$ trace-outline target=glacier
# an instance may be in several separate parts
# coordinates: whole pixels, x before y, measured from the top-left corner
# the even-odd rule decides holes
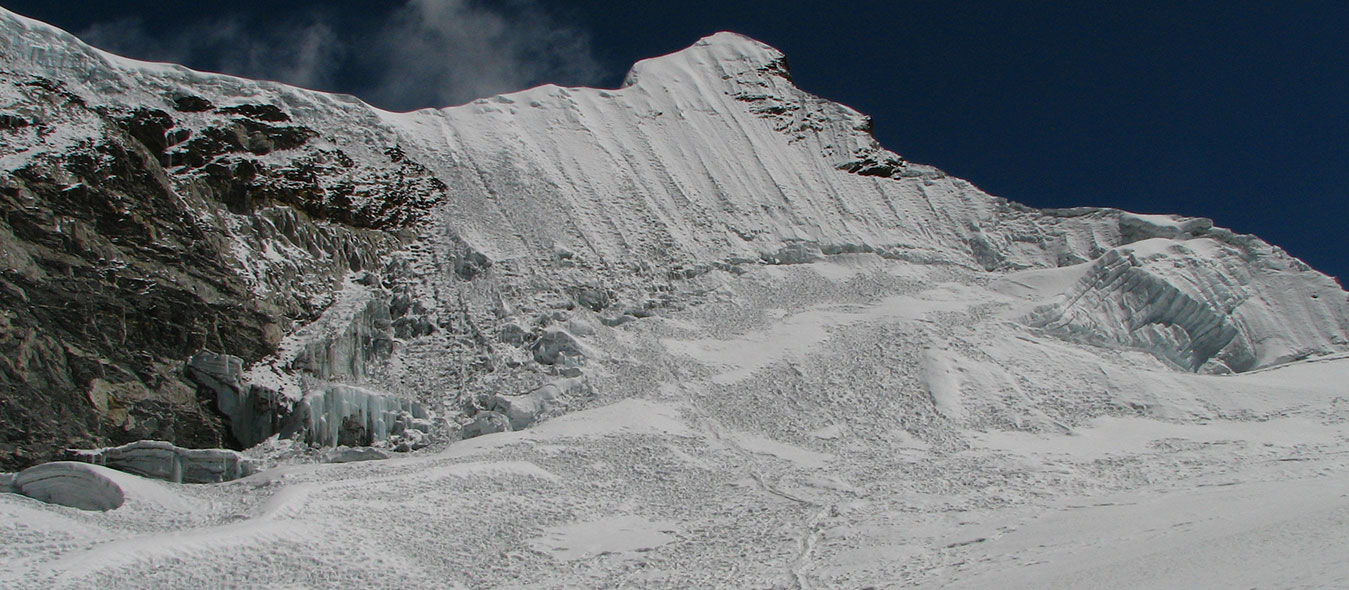
[[[62,417],[58,432],[29,435],[8,467],[39,461],[43,449],[157,438],[188,447],[237,447],[261,472],[218,484],[153,483],[89,466],[74,475],[113,482],[89,513],[0,493],[0,522],[20,533],[4,541],[5,587],[266,585],[400,587],[979,587],[1011,567],[1024,588],[1095,580],[1117,588],[1120,563],[1089,540],[1108,537],[1154,571],[1199,576],[1199,587],[1344,581],[1345,565],[1315,547],[1343,529],[1343,502],[1323,492],[1345,482],[1349,297],[1337,282],[1267,243],[1200,219],[1095,208],[1037,210],[1001,198],[880,146],[867,116],[797,88],[783,53],[738,33],[715,33],[680,52],[635,63],[620,89],[540,87],[441,109],[388,113],[348,97],[123,58],[100,51],[55,28],[0,10],[5,50],[0,58],[3,323],[7,396],[36,417],[8,418],[15,432]],[[1256,558],[1226,569],[1202,539],[1231,532],[1259,547],[1277,546],[1267,529],[1232,525],[1226,511],[1272,506],[1263,524],[1298,532],[1309,570],[1271,569]],[[1158,530],[1176,528],[1183,568],[1145,550]],[[1070,579],[1073,566],[1100,574]]]

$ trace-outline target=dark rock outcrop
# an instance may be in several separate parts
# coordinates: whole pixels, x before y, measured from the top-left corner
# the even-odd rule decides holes
[[[236,114],[261,121],[278,122],[285,122],[290,121],[290,116],[283,111],[278,106],[267,104],[243,104],[234,106],[224,107],[217,110],[225,114]]]
[[[201,97],[189,95],[182,95],[173,98],[174,108],[181,112],[199,112],[208,111],[215,107],[209,100]]]
[[[4,177],[0,198],[0,237],[5,249],[0,276],[0,467],[21,467],[50,457],[62,447],[98,445],[150,438],[170,439],[192,446],[221,446],[220,422],[173,373],[182,352],[210,344],[256,359],[274,346],[273,319],[248,296],[248,288],[231,267],[221,232],[186,207],[149,150],[109,121],[101,144],[55,159],[36,160]]]

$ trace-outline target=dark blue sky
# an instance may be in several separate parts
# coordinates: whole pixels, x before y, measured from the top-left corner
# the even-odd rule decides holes
[[[481,94],[542,83],[616,86],[632,61],[677,50],[714,31],[733,30],[763,40],[787,53],[799,86],[874,116],[882,143],[913,161],[934,164],[995,194],[1035,206],[1105,205],[1136,211],[1211,217],[1220,225],[1266,238],[1328,274],[1349,278],[1349,45],[1349,2],[1121,2],[1109,7],[1082,2],[737,2],[732,0],[655,3],[579,0],[542,4],[524,0],[420,0],[275,3],[249,0],[217,5],[152,1],[0,0],[1,6],[99,40],[108,49],[141,58],[183,61],[196,68],[272,78],[358,95],[386,109],[440,106]],[[441,17],[460,23],[407,26],[415,18]],[[412,36],[433,41],[390,48]],[[231,30],[208,43],[202,31]],[[435,80],[423,86],[397,83],[405,79]]]

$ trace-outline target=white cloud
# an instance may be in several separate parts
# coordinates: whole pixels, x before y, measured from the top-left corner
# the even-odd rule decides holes
[[[586,34],[575,29],[556,24],[533,4],[517,4],[509,15],[483,8],[468,0],[410,0],[390,18],[372,46],[374,58],[387,65],[380,77],[364,92],[380,103],[410,108],[408,99],[421,104],[458,104],[480,97],[515,90],[552,80],[587,84],[599,79],[602,73],[591,52]]]
[[[94,46],[135,58],[186,64],[196,68],[255,78],[275,80],[309,88],[331,88],[335,82],[345,48],[329,25],[317,19],[280,23],[264,28],[252,27],[237,17],[189,24],[166,34],[148,32],[142,20],[134,18],[94,25],[77,35]]]
[[[256,24],[239,17],[188,24],[171,32],[151,31],[137,18],[94,25],[78,35],[93,45],[131,57],[186,64],[192,67],[248,77],[274,80],[309,88],[353,93],[380,107],[396,109],[451,105],[552,81],[571,84],[589,84],[601,79],[602,72],[591,51],[586,33],[555,21],[532,0],[516,1],[501,9],[490,9],[472,0],[408,0],[388,15],[366,21],[314,14],[302,18]]]

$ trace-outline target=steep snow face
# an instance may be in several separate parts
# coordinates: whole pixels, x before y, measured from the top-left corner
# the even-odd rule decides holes
[[[930,167],[910,164],[875,143],[866,116],[795,88],[781,52],[742,36],[721,32],[679,53],[637,63],[619,91],[544,87],[444,110],[385,116],[404,132],[409,149],[453,174],[451,210],[469,241],[498,259],[533,257],[558,249],[587,253],[600,268],[645,272],[691,261],[801,261],[819,253],[872,252],[903,260],[997,271],[1065,265],[1111,257],[1116,247],[1153,237],[1171,243],[1204,238],[1205,248],[1180,248],[1175,270],[1146,272],[1150,279],[1083,285],[1073,299],[1134,300],[1097,309],[1066,310],[1076,319],[1033,317],[1029,321],[1070,337],[1094,333],[1087,341],[1143,347],[1187,370],[1244,370],[1343,346],[1347,324],[1344,300],[1335,284],[1261,241],[1214,228],[1207,220],[1134,215],[1106,210],[1063,211],[1048,216],[989,196]],[[1273,310],[1300,318],[1291,336],[1267,322]],[[1181,300],[1176,295],[1197,290],[1210,292]],[[1135,315],[1129,306],[1151,306],[1146,314]],[[447,144],[454,158],[436,160]]]
[[[1067,265],[1089,260],[1118,265],[1122,246],[1144,240],[1171,254],[1157,253],[1126,281],[1081,284],[1067,299],[1103,302],[1095,308],[1080,304],[1029,318],[1031,323],[1074,338],[1088,332],[1088,341],[1142,347],[1188,370],[1245,370],[1343,346],[1349,322],[1337,284],[1259,240],[1213,228],[1209,220],[1135,215],[1106,210],[1068,211],[1045,215],[987,195],[932,168],[908,163],[875,143],[867,116],[806,93],[792,85],[784,56],[769,46],[736,34],[720,32],[679,53],[637,63],[620,90],[567,89],[549,86],[448,109],[387,117],[404,129],[410,150],[431,160],[449,144],[457,159],[439,161],[436,169],[467,173],[451,182],[455,215],[469,241],[500,259],[535,255],[559,248],[595,256],[600,267],[643,271],[691,261],[800,260],[798,253],[878,252],[887,257],[995,271]],[[1271,317],[1297,317],[1296,326],[1275,327]]]
[[[571,89],[547,86],[448,109],[385,117],[404,130],[410,153],[424,154],[434,168],[460,175],[450,181],[456,216],[477,221],[463,224],[468,240],[496,258],[531,256],[559,247],[588,254],[605,267],[667,266],[691,262],[773,259],[788,244],[803,243],[818,251],[880,249],[895,256],[927,262],[969,264],[969,228],[998,222],[1000,202],[932,168],[904,165],[898,157],[879,148],[868,132],[869,120],[854,111],[804,93],[790,83],[782,54],[760,43],[725,32],[700,41],[688,50],[637,64],[620,90]],[[890,162],[893,175],[910,174],[908,181],[845,172],[866,162]],[[1018,255],[1021,264],[1045,264],[1043,252]]]

